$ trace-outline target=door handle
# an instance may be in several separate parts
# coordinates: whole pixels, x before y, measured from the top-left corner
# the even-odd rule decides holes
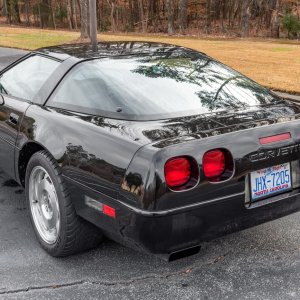
[[[18,115],[14,113],[10,113],[9,118],[9,122],[15,125],[19,124],[18,123],[19,117]]]

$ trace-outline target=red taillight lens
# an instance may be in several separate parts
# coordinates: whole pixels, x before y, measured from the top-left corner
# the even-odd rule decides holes
[[[164,170],[165,174],[166,184],[171,188],[173,188],[181,186],[185,184],[190,180],[191,176],[191,164],[189,160],[187,158],[183,157],[176,157],[178,158],[173,158],[166,162]]]
[[[214,178],[219,176],[222,175],[225,170],[226,161],[225,157],[225,153],[221,150],[216,149],[218,150],[212,150],[204,154],[203,161],[203,167],[204,175],[208,178]]]

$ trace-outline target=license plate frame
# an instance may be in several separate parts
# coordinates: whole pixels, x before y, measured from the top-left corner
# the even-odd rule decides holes
[[[278,165],[261,169],[250,173],[250,196],[251,202],[255,202],[264,199],[293,190],[292,183],[292,177],[291,162]]]

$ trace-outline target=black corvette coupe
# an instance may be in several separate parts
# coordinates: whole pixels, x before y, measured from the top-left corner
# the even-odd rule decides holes
[[[300,107],[279,97],[256,83],[203,53],[173,45],[138,42],[120,42],[116,43],[99,43],[97,52],[89,46],[81,44],[60,46],[37,50],[24,56],[0,72],[0,168],[25,187],[30,217],[37,237],[42,247],[52,256],[65,256],[96,246],[105,235],[126,245],[167,258],[190,254],[199,250],[201,242],[223,234],[245,228],[295,212],[300,209],[300,129]]]

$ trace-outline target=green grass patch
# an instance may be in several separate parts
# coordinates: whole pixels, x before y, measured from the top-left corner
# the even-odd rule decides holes
[[[289,52],[294,50],[290,48],[279,47],[275,47],[277,48],[272,48],[271,51],[274,52]]]
[[[59,31],[44,30],[32,29],[12,28],[8,27],[0,27],[0,46],[7,47],[12,47],[30,50],[33,50],[38,48],[51,46],[65,43],[69,43],[79,38],[79,33],[75,32]]]
[[[31,50],[38,48],[51,46],[59,44],[68,43],[74,40],[74,36],[48,35],[50,34],[14,34],[8,35],[4,34],[4,35],[0,34],[0,43],[2,46],[13,47]]]

